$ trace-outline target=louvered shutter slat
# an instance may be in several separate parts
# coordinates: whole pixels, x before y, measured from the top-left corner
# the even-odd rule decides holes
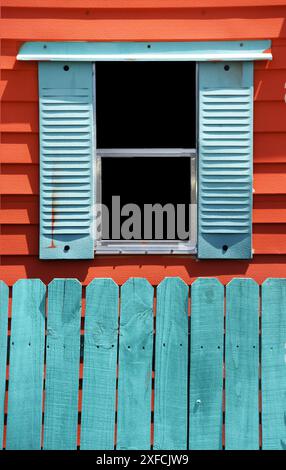
[[[199,211],[198,254],[200,258],[219,258],[223,259],[238,258],[251,258],[252,254],[251,242],[252,222],[252,160],[253,122],[253,63],[233,63],[229,64],[221,63],[199,63]]]
[[[40,131],[40,178],[41,182],[40,247],[40,258],[45,259],[81,259],[94,258],[94,245],[92,225],[93,191],[93,151],[94,147],[93,138],[94,129],[93,106],[93,69],[91,63],[70,63],[67,70],[64,63],[43,62],[39,64]]]

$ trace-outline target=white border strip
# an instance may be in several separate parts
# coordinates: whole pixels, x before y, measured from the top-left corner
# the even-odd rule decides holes
[[[235,51],[230,53],[171,53],[150,53],[124,54],[120,53],[116,54],[47,54],[23,54],[19,53],[17,56],[17,60],[28,61],[34,60],[43,61],[157,61],[161,60],[170,61],[220,61],[230,60],[234,61],[253,60],[272,60],[272,54],[269,52],[237,52]]]

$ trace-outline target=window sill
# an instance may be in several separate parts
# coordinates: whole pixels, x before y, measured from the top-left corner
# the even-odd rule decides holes
[[[133,241],[105,241],[96,242],[95,253],[98,254],[197,254],[197,249],[196,245],[191,242],[173,241],[174,242],[164,241],[160,241],[156,242],[152,241],[143,241],[139,242]]]

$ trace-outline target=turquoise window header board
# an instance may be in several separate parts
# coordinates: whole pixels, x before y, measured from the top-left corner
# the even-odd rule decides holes
[[[271,41],[267,40],[259,40],[255,41],[223,41],[201,42],[26,42],[20,49],[17,59],[22,60],[57,61],[122,61],[126,60],[151,61],[169,60],[180,61],[180,60],[203,61],[233,60],[237,61],[268,60],[272,60],[271,47]]]

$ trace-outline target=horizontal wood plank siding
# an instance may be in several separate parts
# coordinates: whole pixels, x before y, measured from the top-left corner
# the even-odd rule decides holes
[[[59,9],[68,7],[72,7],[73,9],[92,8],[97,10],[102,8],[107,9],[112,9],[116,8],[125,9],[129,9],[131,4],[125,0],[109,0],[108,3],[104,0],[97,0],[96,3],[92,0],[45,0],[45,7]],[[132,3],[132,8],[175,8],[199,8],[197,7],[206,8],[213,7],[213,0],[133,0]],[[265,6],[280,6],[285,4],[283,0],[232,0],[230,4],[234,7]],[[3,7],[29,8],[29,7],[42,9],[42,4],[41,0],[2,0]],[[230,2],[227,0],[216,0],[216,7],[222,7],[229,6]]]
[[[0,275],[9,285],[21,277],[39,277],[46,282],[55,277],[66,277],[72,266],[81,282],[88,283],[93,277],[110,276],[121,284],[130,276],[143,275],[155,286],[167,275],[181,276],[188,284],[198,275],[212,275],[227,283],[233,276],[250,276],[260,282],[268,276],[285,276],[286,244],[286,107],[285,103],[286,49],[286,5],[282,0],[220,0],[214,3],[209,0],[135,0],[128,2],[121,0],[99,1],[95,3],[90,0],[48,0],[44,3],[34,0],[3,0],[0,24],[2,37],[1,73],[0,92],[3,103],[2,112],[0,152],[1,172],[0,179],[1,197],[0,220],[1,226],[0,247],[1,264]],[[36,62],[19,62],[15,58],[23,41],[47,40],[207,40],[224,40],[247,39],[272,39],[273,62],[255,62],[254,147],[254,189],[253,236],[254,258],[251,262],[225,261],[219,268],[214,261],[198,261],[182,256],[97,256],[95,260],[65,264],[57,262],[52,264],[38,260],[38,228],[39,160],[38,89],[37,66]]]
[[[113,14],[104,12],[103,15],[97,14],[97,18],[91,17],[88,22],[84,15],[61,17],[51,12],[47,15],[43,14],[44,21],[38,21],[40,17],[28,17],[25,22],[20,16],[15,18],[4,16],[4,11],[0,22],[2,38],[31,40],[31,30],[35,39],[39,41],[49,39],[55,41],[79,41],[84,40],[99,41],[142,41],[147,39],[151,41],[169,41],[172,34],[172,39],[177,41],[194,40],[216,40],[241,39],[242,30],[244,39],[255,39],[267,36],[271,38],[286,37],[286,32],[284,26],[284,19],[285,9],[281,7],[266,8],[260,10],[256,8],[248,9],[248,16],[244,17],[238,15],[244,13],[238,9],[234,12],[229,8],[223,13],[217,9],[211,9],[202,21],[202,15],[200,10],[181,11],[180,14],[168,11],[163,20],[160,10],[134,13],[132,9],[128,10],[125,18],[120,10],[114,10]],[[277,16],[273,17],[273,8]]]

